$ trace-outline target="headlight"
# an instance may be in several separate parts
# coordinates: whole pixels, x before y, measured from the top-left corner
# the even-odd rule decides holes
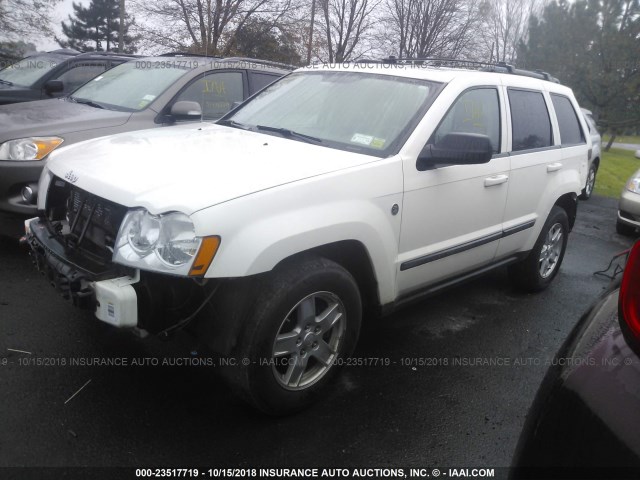
[[[136,209],[128,212],[124,219],[117,238],[114,251],[114,262],[138,268],[181,275],[201,276],[205,273],[217,251],[220,241],[219,237],[196,237],[194,226],[188,216],[177,212],[160,215],[153,215],[144,209]]]
[[[141,257],[145,256],[152,253],[158,242],[160,234],[161,220],[159,216],[152,215],[144,210],[135,210],[128,215],[124,223],[124,227],[127,233],[126,238],[130,247]]]
[[[627,183],[626,182],[625,188],[630,191],[637,194],[640,194],[640,176],[635,176],[631,178],[630,178]]]
[[[162,218],[162,237],[160,240],[157,251],[160,258],[168,265],[173,267],[191,263],[197,252],[200,245],[200,240],[195,236],[194,227],[189,218],[185,214],[177,213]]]
[[[24,161],[35,160],[40,160],[45,157],[61,144],[63,143],[63,139],[58,137],[31,137],[20,139],[12,140],[5,142],[0,145],[0,160]]]

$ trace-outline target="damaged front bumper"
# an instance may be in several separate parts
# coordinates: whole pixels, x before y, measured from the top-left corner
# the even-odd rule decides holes
[[[93,311],[98,319],[117,327],[124,328],[138,326],[138,297],[134,286],[140,282],[140,271],[112,264],[102,265],[69,251],[50,233],[44,222],[37,218],[25,221],[26,234],[22,242],[28,246],[30,255],[37,269],[47,277],[52,285],[60,292],[63,297],[71,301],[75,306]]]

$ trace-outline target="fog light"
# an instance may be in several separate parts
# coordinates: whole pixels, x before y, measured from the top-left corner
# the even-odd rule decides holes
[[[23,187],[21,193],[24,201],[32,205],[35,205],[37,201],[37,186],[33,185],[27,185]]]

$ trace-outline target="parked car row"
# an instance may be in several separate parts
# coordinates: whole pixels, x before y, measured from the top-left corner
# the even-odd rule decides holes
[[[110,55],[88,54],[77,55],[56,52],[44,56],[30,57],[17,64],[13,72],[0,71],[0,79],[16,79],[35,75],[31,70],[41,74],[40,84],[50,85],[55,80],[47,80],[63,69],[77,71],[101,61],[99,70],[86,70],[84,75],[92,75],[71,94],[55,99],[18,103],[0,106],[0,216],[1,232],[8,234],[22,234],[24,220],[36,215],[37,184],[45,162],[53,151],[60,147],[111,134],[166,126],[191,121],[216,120],[236,105],[292,69],[285,66],[257,60],[237,58],[215,59],[194,56],[166,55],[161,57],[139,58],[125,63],[123,58]],[[58,65],[49,71],[36,66],[50,56],[56,57],[70,57],[63,62],[71,65]],[[64,74],[55,78],[63,78],[66,86],[69,77]],[[18,90],[15,84],[7,88]],[[29,59],[29,66],[21,67]]]

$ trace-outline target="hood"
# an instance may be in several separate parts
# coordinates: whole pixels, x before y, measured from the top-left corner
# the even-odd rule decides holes
[[[63,136],[67,133],[117,126],[126,123],[132,112],[119,112],[87,106],[62,99],[50,99],[4,105],[0,106],[0,142],[12,139],[39,135],[44,136],[58,135]]]
[[[155,214],[177,211],[190,215],[198,210],[256,192],[311,177],[379,160],[375,157],[333,149],[269,135],[206,123],[201,123],[118,134],[71,145],[54,152],[47,166],[58,177],[72,179],[77,187],[127,207],[143,207]]]

